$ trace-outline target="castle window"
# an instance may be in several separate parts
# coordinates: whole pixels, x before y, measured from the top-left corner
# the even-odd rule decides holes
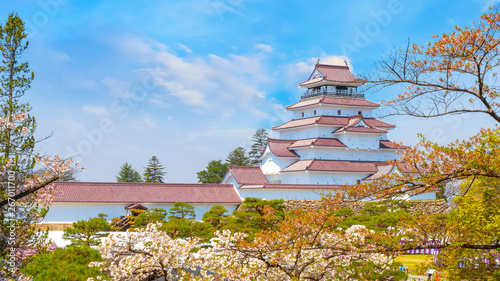
[[[341,110],[338,110],[338,115],[341,115]]]
[[[316,110],[314,110],[314,115],[316,115]]]
[[[302,111],[301,116],[304,117],[304,112],[303,113]]]

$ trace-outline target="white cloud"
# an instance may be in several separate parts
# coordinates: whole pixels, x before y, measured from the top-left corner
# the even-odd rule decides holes
[[[183,44],[179,44],[179,48],[187,53],[192,53],[192,50],[190,48]]]
[[[206,56],[191,54],[186,57],[180,57],[168,51],[168,46],[153,42],[146,42],[142,39],[126,38],[121,46],[125,46],[125,51],[141,63],[159,66],[152,70],[155,83],[164,89],[169,95],[177,97],[183,104],[191,107],[191,111],[201,115],[208,113],[226,117],[228,108],[233,108],[242,113],[248,112],[251,107],[258,108],[262,100],[266,96],[265,85],[272,85],[274,79],[268,70],[263,67],[264,61],[270,59],[270,55],[266,52],[252,53],[244,55],[229,54],[225,57],[210,54]],[[166,103],[175,107],[175,102],[171,99],[165,102],[166,97],[155,97],[148,101],[164,108]],[[259,44],[261,49],[272,50],[270,46]],[[107,82],[114,88],[119,88],[119,84]],[[263,114],[259,118],[265,118]]]
[[[118,80],[110,78],[106,78],[102,79],[102,81],[103,85],[104,84],[110,89],[111,93],[114,97],[129,98],[131,97],[131,93],[129,91],[129,87],[130,87],[128,83]]]
[[[351,60],[347,57],[343,55],[341,56],[322,56],[320,60],[320,63],[325,64],[336,65],[345,66],[347,61],[347,64],[351,70],[351,72],[353,68],[351,64]]]
[[[255,47],[255,48],[264,52],[268,53],[272,53],[273,49],[272,46],[265,44],[257,44],[253,46]]]
[[[202,93],[196,90],[189,89],[185,89],[183,85],[179,83],[175,82],[164,82],[160,84],[162,85],[168,89],[171,95],[176,96],[180,98],[182,102],[188,105],[193,105],[198,106],[205,105],[204,96]]]
[[[85,106],[82,107],[82,111],[85,113],[94,115],[103,116],[109,116],[109,112],[107,108],[103,107],[94,107],[85,105]]]
[[[146,129],[148,130],[152,130],[156,128],[156,123],[152,118],[145,116],[138,120],[132,123],[132,127],[137,130],[142,130]]]

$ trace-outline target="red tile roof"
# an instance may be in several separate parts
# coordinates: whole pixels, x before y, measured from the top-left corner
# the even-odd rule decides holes
[[[387,140],[380,140],[380,146],[378,146],[382,149],[405,149],[410,147],[405,145],[404,145],[394,142]]]
[[[376,165],[378,170],[376,173],[369,176],[363,179],[364,180],[374,180],[379,178],[383,175],[387,175],[393,170],[394,166],[387,163],[384,164],[386,165]]]
[[[345,126],[349,124],[349,120],[353,119],[353,116],[349,117],[322,116],[316,116],[314,117],[304,118],[292,120],[287,122],[283,124],[272,128],[274,130],[278,130],[298,127],[311,125],[318,124],[336,126]],[[362,118],[363,122],[371,127],[380,128],[394,128],[395,125],[383,122],[377,119],[371,118]],[[358,115],[355,115],[354,118],[358,118]]]
[[[293,149],[293,148],[309,146],[313,145],[317,146],[338,147],[347,147],[341,142],[335,138],[314,138],[310,139],[298,140],[291,144],[288,148]]]
[[[330,65],[322,64],[316,64],[315,68],[322,74],[324,80],[335,82],[346,83],[353,83],[364,84],[365,81],[357,78],[352,74],[347,66]],[[312,82],[319,79],[312,79],[301,83],[299,85],[308,84],[308,82]]]
[[[376,133],[380,134],[387,133],[387,130],[379,129],[375,128],[363,127],[353,127],[347,126],[334,131],[334,133],[338,133],[346,131],[351,132],[370,133]]]
[[[323,104],[327,104],[345,106],[364,107],[368,107],[377,108],[381,105],[367,100],[363,98],[334,97],[319,96],[314,98],[308,99],[304,99],[292,105],[286,107],[287,110],[299,109],[300,108],[318,104],[322,103]]]
[[[268,142],[267,144],[273,154],[279,157],[295,157],[293,158],[299,157],[295,152],[288,150],[288,148],[291,144],[295,142],[297,140],[288,140],[274,139],[268,138]]]
[[[376,173],[378,170],[374,162],[358,161],[350,161],[328,160],[315,160],[301,160],[294,163],[282,170],[282,172],[302,171],[306,170],[313,171],[326,171],[349,172]]]
[[[241,199],[232,185],[226,184],[189,184],[155,183],[115,183],[93,182],[56,182],[57,187],[54,202],[78,202],[101,203],[173,203],[177,202],[198,203],[240,203]]]
[[[267,179],[262,172],[260,166],[230,166],[229,169],[232,175],[239,184],[246,185],[263,185],[269,183]]]

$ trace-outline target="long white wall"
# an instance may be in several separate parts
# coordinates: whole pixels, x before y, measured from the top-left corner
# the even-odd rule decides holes
[[[335,191],[329,190],[325,190],[321,189],[315,190],[298,190],[288,189],[284,190],[278,189],[239,189],[240,196],[244,198],[249,197],[261,198],[267,200],[283,199],[284,200],[321,200],[322,194],[326,194]]]
[[[81,220],[87,220],[90,218],[97,217],[100,212],[108,215],[107,219],[110,220],[113,218],[124,216],[127,214],[126,206],[131,204],[123,204],[103,203],[99,204],[83,203],[59,203],[55,202],[50,208],[42,223],[69,223]],[[201,220],[204,213],[208,211],[213,206],[218,204],[190,204],[195,208],[196,220]],[[149,204],[141,204],[149,209],[154,208],[161,208],[167,210],[167,217],[169,209],[173,207],[173,204]],[[237,204],[227,204],[223,205],[227,210],[230,215],[237,207]]]
[[[372,173],[352,173],[332,172],[302,171],[297,172],[288,172],[272,175],[266,175],[266,177],[269,181],[276,180],[280,180],[282,184],[329,184],[333,185],[354,184],[358,181],[370,175]]]

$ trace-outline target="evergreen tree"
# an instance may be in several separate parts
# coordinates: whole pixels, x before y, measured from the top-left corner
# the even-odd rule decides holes
[[[22,269],[22,272],[32,277],[34,281],[57,281],[66,280],[83,281],[88,280],[89,277],[93,277],[93,280],[109,280],[105,274],[103,279],[97,279],[97,276],[101,276],[103,275],[98,268],[87,266],[91,262],[98,262],[103,260],[98,250],[92,249],[91,247],[83,245],[69,245],[66,249],[58,248],[55,251],[36,255],[31,262],[26,267]]]
[[[243,147],[239,147],[235,149],[228,155],[226,161],[229,166],[233,165],[240,166],[249,166],[253,163],[252,162],[249,156],[246,155],[246,151]]]
[[[23,53],[28,47],[24,24],[17,14],[11,13],[5,23],[0,28],[0,161],[0,260],[9,261],[8,255],[12,255],[20,249],[33,248],[43,245],[44,239],[43,235],[36,235],[36,224],[45,214],[48,209],[39,207],[36,190],[26,184],[35,176],[34,168],[38,156],[34,151],[36,141],[34,135],[36,127],[35,118],[30,115],[31,107],[28,103],[22,103],[21,99],[29,88],[34,77],[34,73],[30,71],[28,63],[20,61]],[[13,202],[21,201],[13,206],[9,206],[9,198]],[[54,180],[59,176],[53,176]],[[44,181],[40,180],[40,186]]]
[[[133,169],[131,165],[126,162],[120,167],[120,171],[116,177],[117,182],[142,182],[142,179],[140,174],[134,169]]]
[[[152,156],[152,157],[149,161],[148,166],[145,167],[144,176],[143,174],[144,182],[151,183],[163,183],[163,177],[166,173],[162,171],[166,168],[162,166],[159,160],[156,156]]]
[[[256,131],[251,140],[253,143],[250,150],[249,155],[251,159],[252,163],[252,165],[256,165],[260,164],[260,161],[258,160],[262,153],[259,149],[266,146],[267,144],[268,134],[266,130],[262,128],[261,128]]]
[[[97,218],[92,218],[86,221],[84,220],[73,222],[72,227],[65,228],[64,231],[63,238],[66,239],[71,240],[71,243],[77,245],[96,246],[100,244],[100,238],[109,236],[107,233],[101,233],[104,231],[109,231],[111,228],[109,224],[106,220],[107,215],[103,214],[99,214]]]
[[[217,229],[219,229],[222,225],[223,221],[226,216],[224,214],[228,211],[224,207],[219,205],[215,205],[208,211],[204,214],[203,215],[202,220],[207,223],[209,223]]]
[[[229,164],[225,163],[223,165],[222,160],[213,160],[208,163],[206,170],[205,170],[198,172],[197,175],[198,178],[200,183],[220,183],[223,179],[228,170],[228,165]]]
[[[187,219],[191,219],[191,220],[195,218],[195,214],[194,207],[190,205],[185,202],[176,202],[173,207],[169,210],[170,215],[167,219],[176,219],[174,218],[182,219],[186,218]]]

